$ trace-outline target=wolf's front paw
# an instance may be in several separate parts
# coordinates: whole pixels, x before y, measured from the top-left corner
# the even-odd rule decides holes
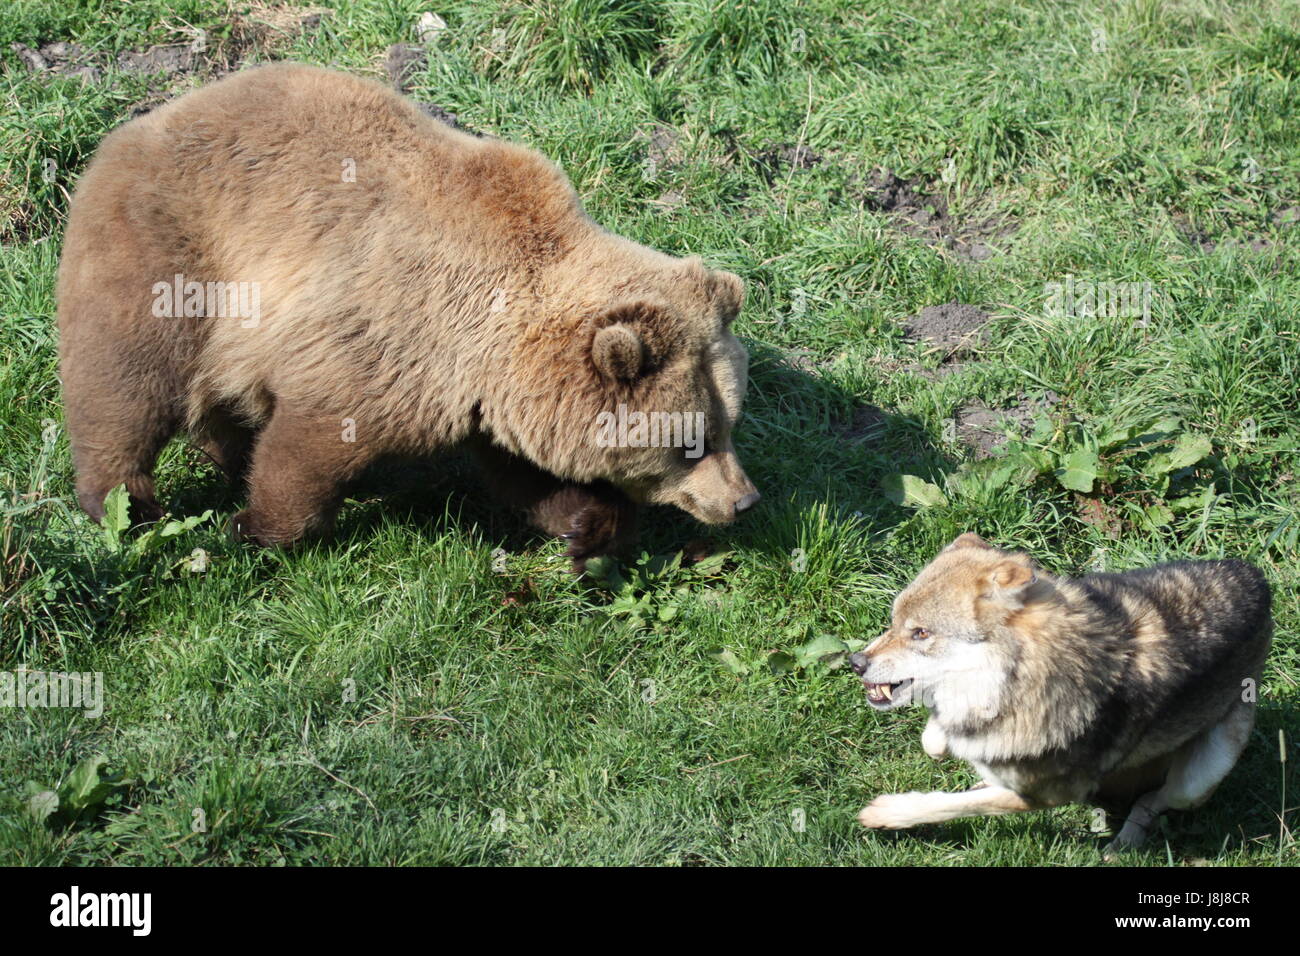
[[[926,795],[916,791],[900,794],[891,794],[879,796],[859,813],[858,822],[865,827],[875,829],[905,829],[916,825],[918,807]]]
[[[922,748],[932,759],[939,760],[948,755],[948,741],[945,733],[932,718],[924,728],[921,739]]]

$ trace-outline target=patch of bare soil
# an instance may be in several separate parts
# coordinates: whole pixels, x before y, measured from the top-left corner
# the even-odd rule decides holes
[[[681,164],[686,157],[682,144],[683,135],[679,130],[662,123],[654,123],[649,127],[636,133],[634,139],[639,148],[638,154],[652,176],[655,170],[670,168]]]
[[[970,366],[966,363],[956,362],[946,362],[933,369],[917,364],[908,364],[903,366],[903,370],[911,373],[926,381],[933,382],[939,382],[964,371]]]
[[[784,176],[792,172],[805,172],[820,167],[829,159],[803,143],[776,143],[757,149],[745,143],[733,129],[723,128],[713,132],[713,136],[722,149],[722,154],[716,161],[721,167],[755,171],[766,186],[772,186]],[[742,189],[739,195],[743,198],[748,194],[748,189]]]
[[[934,369],[918,363],[903,364],[902,370],[932,382],[940,381],[966,369],[969,364],[958,360],[971,357],[988,341],[987,322],[991,316],[977,306],[953,302],[927,308],[902,322],[905,339],[924,344],[927,353],[939,355],[939,365]]]
[[[385,71],[396,90],[406,95],[410,90],[409,80],[412,76],[426,68],[428,61],[428,52],[422,45],[411,43],[398,43],[390,46],[386,52]]]
[[[820,370],[820,362],[816,352],[810,349],[802,348],[796,348],[785,351],[782,355],[781,363],[798,372],[809,374],[818,374]]]
[[[873,405],[866,404],[856,407],[847,421],[840,422],[836,427],[836,431],[845,439],[851,442],[866,442],[876,440],[883,436],[887,422],[887,415],[885,411]]]
[[[130,108],[130,117],[139,116],[193,87],[197,81],[208,81],[236,71],[251,60],[272,60],[300,34],[317,29],[325,12],[323,8],[250,5],[230,6],[226,27],[217,38],[200,31],[180,30],[190,36],[189,40],[121,51],[114,57],[68,41],[55,41],[36,47],[14,42],[10,46],[27,72],[98,82],[116,72],[151,77],[148,95]]]
[[[1125,523],[1113,507],[1102,499],[1076,494],[1074,496],[1080,520],[1084,523],[1094,526],[1111,539],[1119,539],[1125,527]]]
[[[919,313],[903,321],[904,336],[910,340],[924,343],[928,352],[938,352],[942,363],[970,355],[987,342],[989,314],[975,305],[952,302],[946,304],[925,307]]]
[[[1173,220],[1175,228],[1186,242],[1208,255],[1221,248],[1228,249],[1246,248],[1253,252],[1264,252],[1276,245],[1273,238],[1248,232],[1239,238],[1227,235],[1222,232],[1211,232],[1184,213],[1174,213]],[[1290,204],[1274,209],[1269,215],[1269,223],[1278,229],[1288,230],[1300,223],[1300,205]]]
[[[282,51],[301,35],[309,35],[318,30],[324,17],[330,14],[324,7],[306,6],[265,6],[255,2],[230,7],[228,35],[208,51],[208,68],[218,76],[233,72],[252,60],[273,60],[281,58]]]
[[[961,219],[951,214],[947,200],[939,190],[924,186],[919,180],[906,180],[885,169],[875,169],[862,181],[850,182],[850,190],[859,192],[862,203],[869,209],[888,214],[899,231],[919,239],[932,247],[944,249],[959,259],[974,262],[984,261],[995,254],[997,243],[1015,232],[1015,225],[997,217]]]
[[[778,178],[789,170],[798,171],[807,171],[815,168],[823,162],[823,157],[805,144],[776,144],[757,152],[752,157],[755,169],[767,185],[772,185]]]
[[[126,51],[118,55],[116,63],[119,69],[129,73],[154,74],[187,74],[195,72],[201,68],[203,60],[193,44],[185,43],[157,45],[141,51]]]
[[[976,459],[990,458],[1007,443],[1006,426],[1011,425],[1013,431],[1023,435],[1028,434],[1037,414],[1048,411],[1059,402],[1059,397],[1051,391],[1035,397],[1022,392],[1012,404],[1004,408],[994,409],[980,402],[973,403],[958,409],[954,417],[957,438],[974,452]]]
[[[80,79],[87,82],[97,82],[101,77],[101,69],[94,64],[92,55],[79,44],[62,41],[56,41],[35,49],[19,42],[9,44],[28,72],[48,72],[62,76]]]
[[[427,115],[457,129],[471,134],[476,137],[482,138],[484,134],[467,126],[461,122],[458,115],[435,105],[417,101],[416,105]]]
[[[411,93],[411,77],[427,68],[429,49],[426,45],[411,43],[398,43],[390,46],[385,55],[384,69],[395,90],[404,95]],[[458,115],[436,105],[416,100],[416,105],[427,115],[455,128],[482,137],[481,133],[466,126],[461,122]]]
[[[634,134],[633,141],[636,145],[635,156],[645,178],[652,182],[658,180],[661,174],[681,165],[687,159],[683,143],[684,136],[680,130],[663,123],[656,122]],[[647,201],[668,213],[674,212],[687,204],[687,196],[678,189],[669,188],[660,193],[655,199]]]
[[[674,212],[683,207],[688,203],[685,195],[681,191],[671,189],[661,193],[656,199],[649,201],[666,212]]]

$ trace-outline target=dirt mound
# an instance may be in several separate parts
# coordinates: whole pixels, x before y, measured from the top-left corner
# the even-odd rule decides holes
[[[925,209],[929,202],[926,197],[915,189],[910,182],[899,177],[889,170],[875,169],[868,176],[862,196],[863,203],[871,210],[886,212],[904,212],[917,209]],[[946,213],[946,202],[944,208]]]
[[[823,161],[823,157],[806,145],[787,144],[774,145],[759,151],[753,157],[754,168],[769,186],[786,170],[806,171],[818,167]]]
[[[199,53],[189,44],[179,43],[155,46],[142,51],[126,51],[118,55],[117,62],[118,68],[126,72],[148,74],[162,73],[169,74],[182,74],[194,72],[201,64]]]
[[[642,146],[641,153],[643,161],[653,169],[662,169],[678,165],[684,161],[686,155],[682,146],[682,133],[673,127],[660,123],[656,123],[647,129],[636,133],[636,139]]]
[[[907,339],[925,343],[928,349],[941,352],[943,364],[971,353],[988,341],[987,325],[990,315],[975,305],[951,302],[945,304],[927,307],[903,322],[904,335]]]
[[[411,76],[425,69],[428,63],[427,52],[423,46],[411,43],[398,43],[390,46],[386,52],[385,69],[394,88],[399,92],[404,94],[408,93],[410,88],[409,81]]]
[[[919,180],[908,181],[886,169],[875,169],[858,186],[862,203],[868,209],[890,215],[899,231],[922,240],[933,247],[945,249],[958,258],[974,262],[984,261],[995,253],[990,244],[1015,232],[1014,226],[996,218],[966,220],[957,218],[950,213],[948,201],[938,190],[923,186]]]
[[[427,46],[411,43],[396,43],[387,48],[384,68],[395,90],[404,95],[411,93],[411,80],[414,75],[427,68],[429,52]],[[436,105],[416,100],[416,105],[427,115],[455,128],[481,137],[481,133],[466,126],[460,122],[458,115]]]
[[[1030,396],[1022,392],[1010,406],[996,410],[982,403],[976,402],[958,409],[954,416],[956,438],[972,450],[977,459],[990,458],[1007,443],[1006,426],[1011,425],[1013,431],[1022,435],[1028,434],[1037,415],[1048,411],[1059,402],[1059,396],[1051,391],[1038,396]]]
[[[10,47],[29,72],[49,72],[61,76],[77,78],[87,82],[96,82],[102,77],[101,69],[94,64],[92,55],[79,44],[61,41],[44,44],[39,50],[17,42],[11,43]]]
[[[887,422],[887,414],[881,408],[868,404],[855,407],[849,419],[838,424],[835,429],[845,439],[852,442],[864,442],[877,439],[883,435]]]

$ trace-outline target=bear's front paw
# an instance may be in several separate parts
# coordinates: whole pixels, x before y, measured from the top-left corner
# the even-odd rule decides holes
[[[256,529],[255,521],[250,511],[246,509],[233,515],[229,522],[228,529],[231,539],[237,542],[254,544],[260,546],[265,546]]]
[[[916,825],[919,806],[926,795],[919,792],[908,793],[883,795],[876,798],[858,814],[858,822],[865,827],[875,829],[905,829]]]
[[[578,574],[584,573],[587,559],[616,551],[620,543],[620,528],[621,510],[618,506],[600,502],[584,506],[572,516],[570,529],[560,536],[569,543],[564,555],[572,559],[574,572]]]
[[[138,499],[132,495],[129,505],[129,515],[132,525],[150,523],[160,520],[167,513],[153,498],[143,499]]]
[[[229,530],[231,538],[237,542],[247,543],[264,548],[289,547],[293,542],[292,537],[276,534],[270,531],[251,509],[246,509],[237,513],[230,519]]]

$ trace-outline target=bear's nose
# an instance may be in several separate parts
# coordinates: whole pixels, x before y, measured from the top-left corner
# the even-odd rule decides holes
[[[864,675],[867,669],[868,663],[866,656],[861,652],[857,652],[849,656],[849,662],[852,669],[856,675],[860,677]]]
[[[761,499],[761,495],[758,491],[754,491],[746,495],[736,501],[734,506],[735,514],[738,515],[749,509]]]

